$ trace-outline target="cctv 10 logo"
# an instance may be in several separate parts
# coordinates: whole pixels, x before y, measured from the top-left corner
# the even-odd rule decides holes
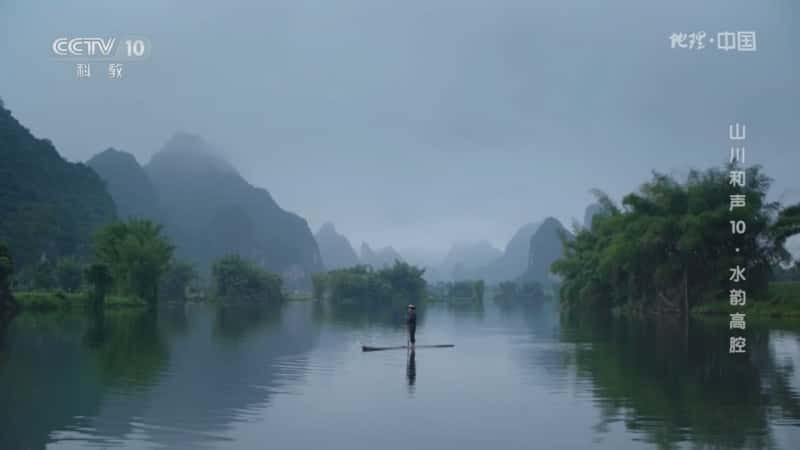
[[[51,47],[53,55],[58,58],[105,59],[126,60],[147,58],[150,54],[151,46],[149,40],[140,38],[120,39],[113,37],[59,37],[54,40]]]

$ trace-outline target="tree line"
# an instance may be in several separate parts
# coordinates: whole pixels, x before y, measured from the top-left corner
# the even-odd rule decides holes
[[[754,297],[764,296],[776,265],[790,262],[791,256],[785,247],[786,239],[800,232],[800,205],[784,208],[777,202],[767,201],[767,193],[772,181],[757,165],[746,169],[746,186],[736,191],[745,195],[746,207],[730,208],[729,195],[735,192],[730,186],[729,172],[735,168],[731,166],[690,172],[685,182],[679,182],[674,177],[654,172],[652,179],[641,186],[640,190],[624,197],[620,207],[601,191],[594,191],[603,210],[594,217],[590,228],[576,229],[574,239],[563,239],[564,256],[552,265],[551,270],[562,278],[560,293],[562,303],[568,306],[620,307],[642,312],[686,312],[696,305],[725,299],[730,289],[729,269],[738,265],[746,270],[746,279],[739,285]],[[732,221],[746,222],[746,233],[732,235]]]

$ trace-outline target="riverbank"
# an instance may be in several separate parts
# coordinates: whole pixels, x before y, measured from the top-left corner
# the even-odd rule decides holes
[[[692,310],[692,314],[705,315],[726,315],[737,312],[744,313],[749,317],[780,317],[796,319],[800,319],[800,282],[778,282],[770,284],[766,296],[762,298],[747,299],[746,306],[731,306],[728,301],[721,301],[695,306]]]
[[[14,297],[21,307],[23,311],[47,311],[63,309],[82,308],[87,308],[91,305],[88,293],[84,292],[67,293],[59,291],[53,292],[30,291],[14,292]],[[105,307],[109,308],[146,307],[148,303],[136,297],[110,295],[105,298]]]

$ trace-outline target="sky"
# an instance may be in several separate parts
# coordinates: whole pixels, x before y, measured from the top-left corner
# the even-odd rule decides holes
[[[747,164],[761,164],[774,180],[772,198],[800,202],[800,137],[800,4],[793,0],[752,1],[732,0],[645,2],[638,0],[579,1],[373,0],[354,1],[250,0],[210,1],[0,0],[0,99],[38,137],[49,138],[67,160],[84,161],[108,146],[130,152],[144,165],[175,131],[197,133],[221,150],[250,183],[268,189],[283,208],[305,216],[313,230],[329,220],[358,247],[360,243],[442,253],[451,243],[486,239],[501,249],[519,226],[553,216],[570,226],[593,200],[590,189],[600,188],[618,200],[648,179],[652,170],[677,174],[724,163],[729,151],[728,124],[736,122],[747,124]],[[143,36],[153,45],[147,60],[124,63],[122,80],[107,79],[104,64],[94,64],[92,79],[77,79],[73,62],[55,61],[50,50],[54,39],[64,36]],[[757,31],[756,52],[723,51],[707,40],[724,31]],[[671,33],[705,31],[704,50],[670,49]]]

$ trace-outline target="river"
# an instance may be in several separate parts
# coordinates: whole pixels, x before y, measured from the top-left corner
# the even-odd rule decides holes
[[[455,344],[455,348],[402,350],[362,353],[361,345],[404,345],[403,311],[362,311],[332,307],[312,302],[290,302],[279,308],[222,308],[197,304],[163,310],[156,314],[137,311],[107,311],[102,317],[79,313],[21,314],[10,323],[0,340],[0,450],[106,448],[165,449],[588,449],[800,448],[800,328],[795,324],[747,324],[748,354],[728,355],[728,322],[706,321],[686,324],[561,315],[552,304],[528,307],[430,305],[419,310],[418,344]]]

